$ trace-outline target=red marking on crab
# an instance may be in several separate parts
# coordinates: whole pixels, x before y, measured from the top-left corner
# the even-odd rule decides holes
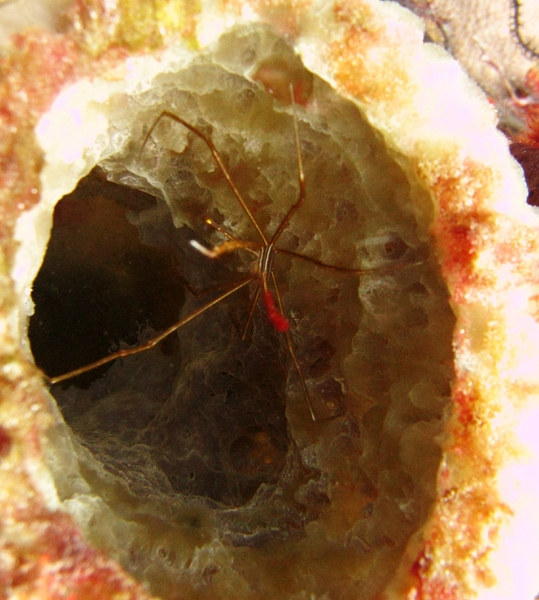
[[[282,333],[288,331],[290,326],[288,319],[281,313],[277,307],[273,296],[270,291],[266,289],[263,293],[263,300],[267,312],[268,318],[277,331]]]

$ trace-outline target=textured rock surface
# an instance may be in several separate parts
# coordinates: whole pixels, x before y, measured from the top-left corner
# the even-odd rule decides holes
[[[144,597],[112,559],[163,597],[306,597],[373,598],[385,591],[392,597],[429,598],[531,598],[538,585],[531,567],[521,573],[512,546],[517,539],[532,563],[539,525],[531,508],[537,493],[531,478],[538,454],[522,423],[534,417],[535,376],[527,361],[538,330],[531,307],[537,239],[535,216],[524,204],[526,190],[486,100],[438,48],[424,45],[418,21],[396,5],[372,2],[317,5],[251,5],[251,14],[232,2],[222,14],[214,6],[172,22],[166,13],[157,21],[118,5],[114,29],[104,7],[84,5],[72,13],[73,33],[53,39],[42,34],[25,35],[5,68],[3,123],[26,125],[5,143],[3,244],[6,269],[17,281],[4,289],[4,400],[2,404],[3,539],[6,590],[26,597],[71,593],[92,598],[84,574],[102,583],[98,597],[113,597],[121,586]],[[219,235],[201,227],[208,215],[240,239],[256,240],[256,234],[202,141],[177,123],[161,121],[143,148],[146,131],[165,108],[208,132],[265,235],[271,235],[297,196],[297,167],[292,111],[296,110],[307,185],[307,200],[279,237],[279,246],[334,265],[376,270],[364,276],[345,275],[290,256],[276,256],[275,271],[292,328],[292,341],[319,420],[313,424],[285,343],[257,311],[246,342],[238,334],[249,310],[249,297],[240,293],[181,329],[178,343],[118,362],[86,389],[53,390],[64,417],[43,391],[18,339],[30,303],[29,290],[45,248],[54,205],[99,163],[110,179],[139,189],[131,200],[98,180],[86,196],[86,214],[65,208],[54,217],[66,226],[53,247],[67,247],[71,256],[56,267],[71,276],[79,262],[97,288],[126,265],[119,257],[170,251],[181,276],[200,288],[216,285],[248,270],[249,260],[214,261],[193,254],[189,238],[217,244]],[[136,250],[131,229],[129,246],[107,259],[95,233],[113,223],[119,201],[147,245]],[[31,104],[21,99],[24,70],[55,74]],[[49,551],[31,533],[44,528],[66,542]],[[177,307],[187,314],[196,301],[180,291]],[[296,108],[289,106],[288,81],[296,84]],[[159,46],[162,35],[166,44],[151,56],[142,44]],[[90,222],[95,232],[72,247]],[[128,269],[124,268],[122,288],[131,289]],[[168,41],[179,26],[185,41]],[[15,255],[13,237],[23,244]],[[29,532],[26,543],[15,531]]]

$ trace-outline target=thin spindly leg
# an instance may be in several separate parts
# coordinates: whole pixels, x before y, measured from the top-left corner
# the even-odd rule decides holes
[[[85,373],[117,359],[117,358],[130,356],[152,348],[167,337],[214,306],[252,282],[256,276],[251,276],[231,288],[214,299],[177,322],[149,341],[133,348],[122,349],[109,355],[106,357],[57,377],[48,378],[49,383],[53,385]]]
[[[307,405],[313,422],[317,421],[312,402],[301,367],[298,360],[294,349],[293,342],[290,330],[286,330],[285,332],[287,348],[299,378]],[[283,304],[281,296],[274,273],[272,271],[271,276],[277,300],[281,313],[283,313]]]
[[[168,118],[182,125],[191,131],[206,143],[215,161],[225,178],[231,190],[249,219],[253,226],[256,230],[264,245],[267,245],[267,239],[257,222],[231,177],[221,158],[221,157],[212,140],[195,127],[180,117],[169,111],[163,111],[156,120],[144,138],[140,154],[141,154],[147,142],[153,131],[161,119]]]
[[[177,264],[177,260],[174,260],[175,257],[171,250],[172,260],[172,264],[171,268],[175,275],[185,287],[195,298],[199,299],[223,290],[227,290],[237,283],[241,282],[246,278],[244,277],[235,281],[224,281],[224,282],[199,289],[192,284],[190,280],[183,276]]]
[[[250,311],[241,336],[242,341],[244,341],[246,337],[248,329],[252,321],[257,302],[260,296],[261,291],[261,287],[258,285],[252,302],[251,303]]]
[[[283,254],[309,262],[319,267],[349,274],[355,274],[359,275],[377,272],[385,267],[379,267],[368,269],[361,269],[342,267],[328,264],[318,260],[295,252],[276,248],[275,251],[276,254]],[[387,266],[387,268],[393,268],[397,265],[392,264]]]
[[[269,243],[272,247],[276,243],[287,225],[293,216],[303,203],[306,197],[305,180],[302,159],[299,137],[299,132],[295,107],[293,100],[293,89],[291,84],[290,89],[291,89],[292,101],[294,107],[293,114],[293,119],[295,135],[295,140],[298,168],[298,184],[299,186],[298,197],[296,201],[290,208],[273,235]]]
[[[382,265],[373,268],[365,269],[343,267],[325,263],[316,259],[295,252],[277,248],[273,249],[276,254],[283,254],[309,262],[319,267],[347,274],[363,275],[378,272],[385,270],[393,270],[402,268],[415,266],[423,263],[423,261],[405,262],[407,261],[394,262],[390,264]]]
[[[212,248],[207,248],[195,240],[190,241],[191,246],[204,255],[210,258],[216,258],[223,254],[232,252],[239,249],[243,249],[258,257],[260,253],[262,246],[256,243],[243,241],[233,236],[233,235],[210,218],[205,219],[206,224],[215,229],[229,240],[217,245]]]

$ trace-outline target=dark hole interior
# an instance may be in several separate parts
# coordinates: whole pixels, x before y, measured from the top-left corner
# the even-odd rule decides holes
[[[278,337],[264,318],[257,313],[245,341],[240,334],[248,314],[249,293],[209,310],[195,324],[169,336],[154,349],[110,363],[56,385],[51,388],[68,423],[91,450],[95,441],[103,459],[103,436],[144,447],[168,481],[163,484],[174,493],[226,506],[241,506],[250,500],[262,484],[276,483],[283,468],[289,445],[285,414],[285,361]],[[49,376],[59,375],[99,359],[121,347],[135,346],[178,321],[187,294],[186,312],[207,302],[213,287],[230,279],[229,258],[218,262],[199,255],[184,242],[197,235],[186,227],[177,232],[170,222],[163,227],[162,248],[141,244],[138,229],[125,217],[155,205],[153,196],[109,182],[98,168],[82,180],[75,191],[62,199],[56,207],[52,234],[45,260],[34,284],[33,297],[36,308],[29,325],[29,336],[37,365]],[[184,377],[176,378],[177,370],[183,366],[181,335],[189,337],[189,346],[207,354],[206,360],[192,363]],[[121,467],[113,442],[105,465],[112,473]],[[172,397],[182,397],[173,411],[165,407]],[[132,487],[143,493],[144,482],[131,478]],[[151,389],[152,402],[136,401]],[[319,363],[329,351],[321,348]],[[87,390],[83,401],[77,389]],[[208,290],[199,294],[192,286]],[[111,400],[100,400],[106,394]]]
[[[161,330],[176,320],[184,298],[184,286],[174,273],[170,250],[143,245],[139,241],[137,228],[126,220],[126,212],[141,210],[155,203],[155,199],[145,193],[108,182],[99,170],[95,170],[80,182],[76,189],[57,204],[54,214],[53,231],[42,267],[34,283],[32,297],[36,308],[29,324],[29,335],[36,364],[49,376],[56,376],[97,360],[123,345],[136,345],[144,329]],[[86,388],[111,366],[106,366],[82,375],[67,383]]]

